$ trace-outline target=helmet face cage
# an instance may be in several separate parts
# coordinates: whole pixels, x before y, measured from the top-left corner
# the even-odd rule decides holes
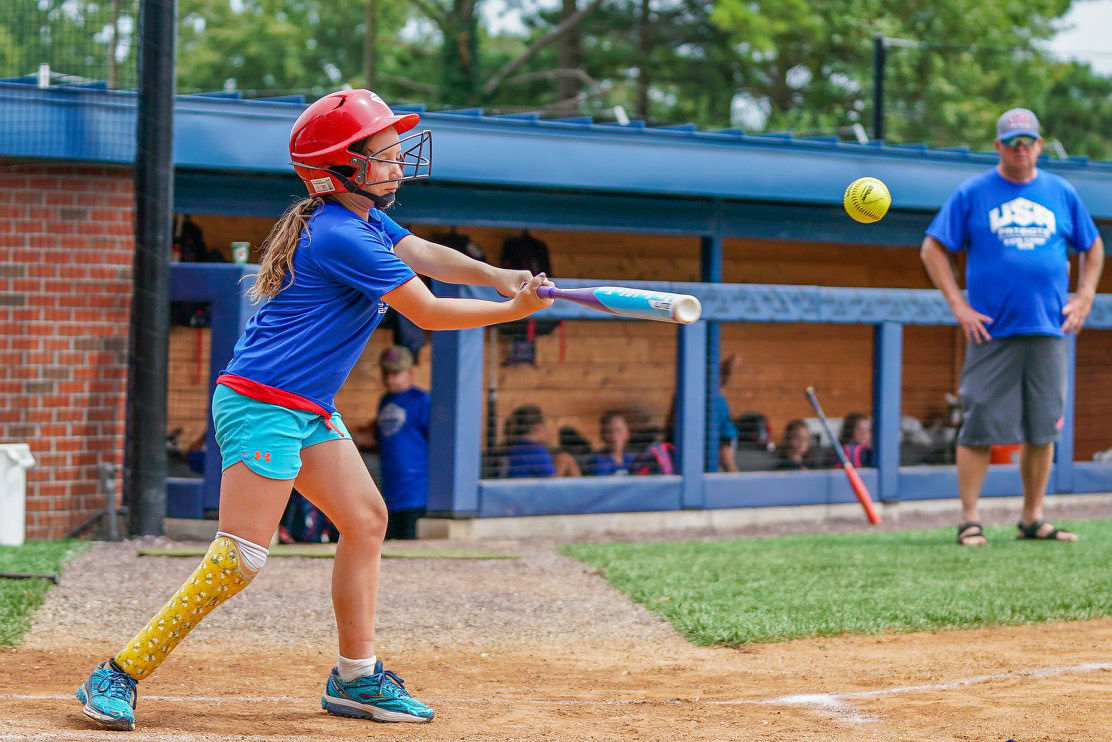
[[[369,186],[392,182],[403,182],[431,177],[432,152],[431,131],[424,130],[400,139],[401,154],[399,161],[383,157],[380,154],[396,145],[390,146],[367,155],[349,152],[349,164],[356,172],[349,178],[360,187]],[[389,165],[401,165],[402,177],[369,181],[372,161]]]
[[[318,166],[296,161],[290,162],[294,167],[322,173],[322,177],[317,178],[301,175],[312,196],[321,196],[338,191],[345,191],[367,195],[362,189],[369,186],[393,182],[403,182],[431,177],[432,152],[431,131],[424,130],[400,139],[398,143],[368,155],[346,150],[347,162],[343,165]],[[369,181],[372,161],[390,165],[401,165],[402,177]],[[399,145],[402,149],[399,161],[379,156],[385,151]]]

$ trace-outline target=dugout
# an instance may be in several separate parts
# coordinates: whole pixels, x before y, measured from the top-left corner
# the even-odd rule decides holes
[[[963,151],[665,127],[499,116],[471,110],[425,113],[423,123],[434,132],[434,178],[405,188],[395,218],[423,236],[456,229],[495,258],[505,239],[527,230],[548,245],[556,278],[572,282],[682,282],[705,301],[707,321],[686,329],[602,319],[566,305],[548,311],[563,327],[536,339],[536,365],[503,366],[480,331],[439,334],[422,357],[423,381],[434,381],[437,428],[432,507],[454,517],[738,507],[850,501],[850,493],[830,471],[717,474],[704,398],[717,384],[717,358],[738,351],[743,364],[724,391],[734,414],[753,408],[766,414],[777,432],[789,418],[808,416],[801,388],[815,383],[830,415],[875,411],[879,467],[865,475],[887,499],[953,495],[950,468],[900,466],[899,411],[923,418],[955,388],[963,344],[918,262],[917,249],[929,217],[961,180],[994,164],[996,156]],[[130,164],[134,157],[134,95],[129,92],[0,83],[0,205],[10,217],[1,303],[12,409],[3,420],[3,440],[30,440],[42,465],[28,474],[31,535],[55,535],[98,506],[92,466],[122,457],[131,243]],[[290,126],[305,104],[298,100],[246,100],[216,95],[179,97],[175,111],[175,212],[200,226],[210,246],[223,251],[233,239],[258,245],[272,221],[300,190],[283,154]],[[520,482],[479,480],[490,370],[496,369],[499,420],[518,403],[539,401],[557,426],[572,424],[597,443],[597,414],[615,406],[663,424],[676,390],[679,474],[661,477]],[[182,264],[173,268],[177,298],[222,303],[212,329],[176,326],[171,339],[170,423],[190,429],[185,438],[205,432],[210,374],[250,309],[231,294],[244,268]],[[1076,347],[1076,398],[1051,485],[1059,492],[1112,490],[1112,470],[1083,460],[1112,443],[1106,430],[1110,302],[1102,295]],[[1105,233],[1112,217],[1112,165],[1077,158],[1042,165],[1074,183]],[[893,212],[878,225],[857,225],[841,214],[840,197],[846,182],[865,174],[883,178],[896,197]],[[370,417],[380,389],[372,360],[385,341],[379,334],[338,400],[350,426]],[[174,503],[196,516],[213,503],[211,458],[208,501],[187,481]],[[1014,494],[1019,478],[1006,466],[994,470],[985,494]]]

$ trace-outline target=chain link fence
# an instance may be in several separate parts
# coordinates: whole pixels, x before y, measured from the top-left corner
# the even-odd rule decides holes
[[[40,87],[61,86],[80,86],[109,89],[135,89],[137,78],[138,23],[139,0],[5,0],[0,6],[0,80],[6,83],[21,83]]]

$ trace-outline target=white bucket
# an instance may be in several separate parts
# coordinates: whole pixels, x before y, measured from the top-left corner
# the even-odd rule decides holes
[[[25,507],[26,499],[26,471],[36,463],[27,443],[0,444],[0,545],[20,546],[24,543],[26,531]]]

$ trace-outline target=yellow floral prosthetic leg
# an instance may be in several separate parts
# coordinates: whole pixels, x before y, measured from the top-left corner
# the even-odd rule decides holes
[[[142,631],[137,634],[113,660],[119,667],[136,680],[142,680],[150,675],[189,632],[209,613],[228,598],[242,590],[257,574],[259,570],[250,570],[244,562],[239,545],[228,536],[218,536],[212,543],[202,562],[191,576]]]

